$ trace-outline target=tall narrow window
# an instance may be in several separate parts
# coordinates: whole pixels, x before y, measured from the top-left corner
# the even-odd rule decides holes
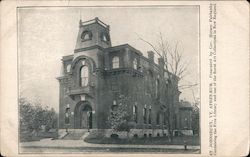
[[[148,123],[147,122],[147,110],[146,105],[143,109],[143,114],[144,124]]]
[[[160,113],[157,113],[157,115],[156,124],[159,125],[160,123]]]
[[[149,94],[150,92],[150,88],[151,90],[150,83],[150,72],[148,71],[147,70],[145,79],[146,93]]]
[[[81,81],[80,79],[81,83],[80,81],[82,87],[89,85],[88,84],[89,71],[87,66],[82,66],[81,70],[80,71],[80,75],[81,79],[80,77]]]
[[[156,80],[156,84],[155,91],[156,89],[155,93],[156,91],[156,97],[160,96],[159,95],[159,79]]]
[[[152,118],[151,113],[151,105],[149,109],[149,110],[148,123],[151,124],[151,116]]]
[[[135,122],[136,124],[137,122],[137,106],[135,104],[133,107],[133,118]]]
[[[138,63],[137,65],[137,61],[136,57],[133,61],[133,68],[136,69],[137,69]]]
[[[68,64],[66,68],[67,72],[70,72],[71,67],[70,63],[69,66]]]
[[[188,119],[185,117],[184,121],[185,120],[184,128],[187,129],[188,127]]]
[[[113,56],[112,63],[112,67],[113,69],[118,68],[119,68],[119,57],[115,56],[114,58]]]
[[[70,112],[70,108],[66,108],[65,113],[65,124],[69,124],[70,121],[69,116]]]
[[[167,114],[168,113],[164,112],[164,117],[163,121],[164,125],[167,125]]]

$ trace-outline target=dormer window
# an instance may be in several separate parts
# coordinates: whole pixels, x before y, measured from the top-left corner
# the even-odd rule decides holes
[[[118,68],[119,68],[119,57],[115,56],[114,58],[113,56],[112,63],[112,67],[113,69]]]
[[[81,35],[82,42],[83,41],[91,40],[92,38],[92,33],[89,31],[84,31]]]

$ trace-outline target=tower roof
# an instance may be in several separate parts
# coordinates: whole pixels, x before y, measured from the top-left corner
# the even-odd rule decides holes
[[[83,21],[81,20],[80,20],[79,24],[80,28],[82,26],[84,26],[96,23],[99,24],[105,28],[109,30],[109,28],[110,26],[101,21],[98,17],[95,17],[95,18],[91,20],[81,22]]]
[[[97,45],[98,46],[104,48],[110,47],[111,45],[110,32],[109,25],[106,24],[100,20],[97,17],[91,20],[85,21],[80,20],[79,25],[79,33],[78,33],[76,45],[74,53],[75,52],[79,52],[84,51],[87,49],[95,49]]]

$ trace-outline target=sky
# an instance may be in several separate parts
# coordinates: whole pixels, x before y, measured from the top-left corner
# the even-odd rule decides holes
[[[153,50],[150,46],[138,38],[140,37],[154,44],[159,40],[158,35],[160,31],[164,38],[172,45],[178,42],[180,51],[184,57],[184,60],[189,62],[188,69],[188,75],[179,83],[183,85],[199,83],[199,70],[198,66],[199,60],[199,11],[197,6],[169,6],[167,7],[122,7],[118,8],[110,7],[50,7],[18,8],[18,45],[19,67],[19,88],[20,96],[26,98],[31,101],[40,102],[44,105],[52,107],[58,112],[59,102],[59,83],[56,78],[60,76],[61,66],[61,60],[62,56],[73,54],[75,48],[76,40],[79,29],[79,20],[85,21],[93,19],[97,17],[105,23],[110,25],[110,31],[112,46],[120,45],[127,43],[139,50],[147,57],[147,51]],[[194,96],[199,99],[199,86],[195,86],[181,91],[180,99],[194,102]]]

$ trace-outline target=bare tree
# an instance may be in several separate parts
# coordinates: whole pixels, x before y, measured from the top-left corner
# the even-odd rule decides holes
[[[159,57],[163,59],[164,63],[164,68],[169,72],[178,77],[179,81],[180,80],[187,75],[187,72],[188,62],[183,59],[183,56],[179,48],[179,42],[176,42],[174,46],[171,46],[167,40],[165,39],[164,38],[161,32],[160,31],[158,39],[159,37],[159,39],[156,44],[154,44],[144,39],[139,36],[139,39],[148,44]]]
[[[179,100],[176,100],[179,95],[179,88],[190,88],[197,85],[198,84],[180,85],[179,86],[179,81],[183,79],[188,73],[187,69],[189,64],[187,60],[185,60],[180,50],[179,46],[179,42],[176,42],[172,47],[169,43],[163,36],[161,32],[159,32],[158,41],[157,40],[155,44],[144,39],[138,35],[139,39],[146,43],[152,48],[154,53],[156,53],[159,57],[163,59],[164,69],[165,71],[162,80],[166,80],[164,82],[170,86],[168,93],[169,98],[167,99],[171,100],[168,102],[170,103],[167,109],[168,117],[168,126],[169,124],[168,130],[170,135],[170,139],[172,142],[173,128],[173,122],[174,114],[172,111],[173,108],[175,103]]]

